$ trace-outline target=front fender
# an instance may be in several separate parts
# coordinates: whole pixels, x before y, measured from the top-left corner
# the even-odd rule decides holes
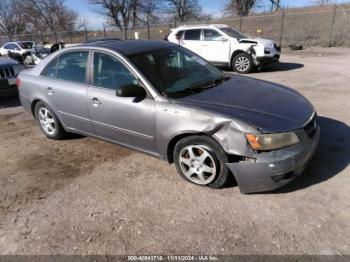
[[[244,156],[248,156],[253,154],[245,139],[244,134],[246,132],[257,132],[254,128],[248,125],[243,122],[214,113],[195,108],[183,106],[177,104],[167,103],[159,103],[157,106],[157,128],[158,132],[157,136],[159,153],[162,158],[167,158],[169,144],[177,137],[186,135],[201,134],[207,135],[211,137],[219,143],[226,153]]]

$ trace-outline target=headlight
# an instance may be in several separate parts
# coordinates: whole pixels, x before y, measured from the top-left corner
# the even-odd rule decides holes
[[[257,135],[250,133],[246,133],[246,138],[252,148],[255,150],[265,151],[278,149],[296,144],[300,142],[300,141],[297,135],[293,132],[289,132],[287,133],[283,133],[267,134]]]
[[[13,66],[13,68],[15,75],[18,75],[21,71],[25,69],[25,67],[21,64],[17,64]]]

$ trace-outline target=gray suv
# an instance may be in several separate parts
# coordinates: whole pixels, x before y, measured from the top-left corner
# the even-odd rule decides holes
[[[316,149],[319,138],[319,130],[315,110],[311,103],[294,90],[275,84],[235,75],[230,78],[202,58],[190,51],[178,45],[163,41],[115,41],[111,40],[91,43],[64,49],[51,55],[34,68],[20,74],[19,81],[20,99],[23,105],[36,119],[42,132],[48,137],[54,139],[61,139],[69,132],[91,136],[136,149],[175,164],[180,175],[190,182],[215,188],[222,188],[232,174],[243,193],[272,190],[288,183],[301,174]]]
[[[20,72],[26,68],[23,65],[16,61],[12,59],[3,57],[0,57],[0,96],[9,96],[17,93],[16,82],[16,78],[19,73]]]

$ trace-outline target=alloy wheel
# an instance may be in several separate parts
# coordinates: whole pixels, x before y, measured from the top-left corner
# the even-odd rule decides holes
[[[237,58],[235,62],[235,67],[236,67],[238,71],[242,72],[248,70],[250,63],[249,59],[247,57],[241,56]]]
[[[56,131],[56,125],[55,120],[48,109],[44,107],[42,107],[38,110],[39,116],[39,121],[44,131],[49,135],[54,135]]]
[[[206,185],[210,183],[215,179],[216,175],[216,165],[214,160],[210,153],[210,149],[205,146],[201,145],[191,145],[182,149],[179,155],[179,160],[180,168],[183,173],[187,179],[196,184],[202,185]]]

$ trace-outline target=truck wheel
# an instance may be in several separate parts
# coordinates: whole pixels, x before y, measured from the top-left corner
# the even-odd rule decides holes
[[[253,67],[253,61],[252,56],[246,53],[241,53],[237,55],[236,55],[233,60],[232,65],[233,70],[241,74],[246,74],[250,73]]]

